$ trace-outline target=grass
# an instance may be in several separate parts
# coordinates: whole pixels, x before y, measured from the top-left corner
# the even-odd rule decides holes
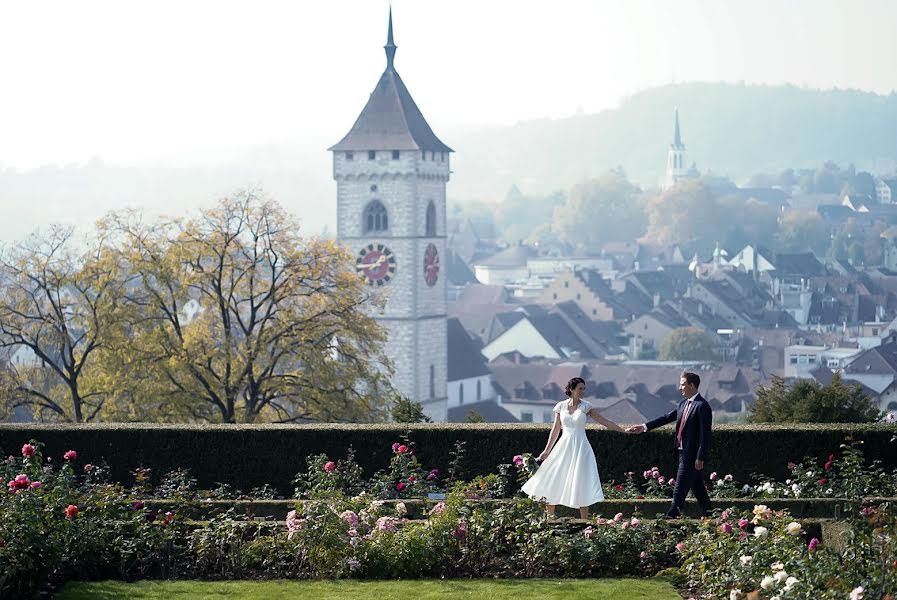
[[[681,597],[669,583],[651,580],[628,579],[564,580],[532,579],[528,580],[457,580],[324,581],[228,581],[218,582],[196,581],[142,581],[135,583],[109,582],[71,583],[53,597],[57,600],[219,600],[224,598],[236,600],[294,600],[298,598],[313,598],[317,600],[359,600],[373,598],[380,600],[407,600],[411,598],[427,600],[448,600],[482,598],[493,600],[554,599],[575,600],[681,600]]]

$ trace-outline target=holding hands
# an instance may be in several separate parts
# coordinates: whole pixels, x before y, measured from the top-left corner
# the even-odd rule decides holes
[[[626,433],[635,434],[643,433],[648,430],[644,424],[638,424],[640,425],[635,425],[628,427],[625,431]]]

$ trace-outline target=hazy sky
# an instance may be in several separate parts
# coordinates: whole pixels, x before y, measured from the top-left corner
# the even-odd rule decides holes
[[[95,155],[111,163],[184,160],[210,162],[229,148],[305,138],[324,149],[347,132],[383,69],[388,0],[247,1],[10,1],[0,3],[0,163],[22,169],[49,163],[81,163]],[[804,84],[815,88],[852,87],[886,94],[897,88],[893,57],[897,56],[897,2],[890,0],[780,0],[774,1],[676,0],[394,0],[396,66],[435,131],[470,124],[502,124],[534,118],[559,117],[609,108],[634,91],[675,81],[710,80]]]

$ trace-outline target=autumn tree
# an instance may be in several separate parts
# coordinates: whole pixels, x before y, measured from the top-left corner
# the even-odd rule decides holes
[[[119,276],[129,284],[126,296],[132,337],[120,349],[119,358],[130,366],[135,384],[126,403],[151,404],[171,416],[227,423],[269,421],[283,422],[307,419],[323,421],[378,421],[387,417],[385,407],[397,398],[389,380],[393,370],[381,347],[386,334],[370,314],[383,306],[358,277],[348,251],[329,240],[301,238],[297,224],[277,204],[252,191],[238,193],[191,219],[145,223],[137,214],[115,214],[101,224],[101,230],[116,238]]]
[[[789,387],[782,378],[774,376],[769,386],[759,386],[756,392],[757,400],[752,408],[748,420],[753,423],[848,423],[877,422],[881,417],[881,413],[859,385],[845,383],[839,373],[835,373],[831,382],[824,385],[814,380],[799,380]]]
[[[109,351],[115,337],[122,334],[120,327],[122,284],[116,277],[102,236],[95,237],[87,246],[74,241],[72,229],[54,225],[44,237],[36,233],[20,244],[4,249],[0,256],[0,343],[8,362],[0,375],[7,411],[27,405],[38,420],[80,422],[97,421],[106,402],[114,392],[115,382],[104,376],[98,364]]]
[[[712,360],[716,358],[714,340],[702,329],[691,327],[676,328],[665,338],[661,345],[659,360],[674,361]]]
[[[811,251],[820,256],[824,254],[830,243],[829,230],[817,212],[792,210],[787,212],[782,216],[776,236],[776,246],[780,251],[788,253]]]
[[[625,174],[619,171],[607,171],[597,178],[583,181],[572,187],[565,202],[555,208],[550,230],[560,239],[569,244],[578,252],[591,253],[599,251],[604,243],[610,241],[629,241],[643,234],[647,225],[641,200],[641,191],[626,179]]]

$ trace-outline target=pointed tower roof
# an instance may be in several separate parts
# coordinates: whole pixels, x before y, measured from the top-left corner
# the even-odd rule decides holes
[[[328,150],[333,151],[402,150],[423,150],[441,152],[452,152],[452,149],[437,138],[423,116],[394,67],[394,59],[397,48],[393,40],[392,14],[390,9],[387,44],[385,46],[387,65],[368,101],[349,133],[339,142]]]
[[[681,140],[680,127],[679,120],[678,109],[676,109],[675,114],[675,123],[674,134],[673,147],[680,148],[684,147]]]

